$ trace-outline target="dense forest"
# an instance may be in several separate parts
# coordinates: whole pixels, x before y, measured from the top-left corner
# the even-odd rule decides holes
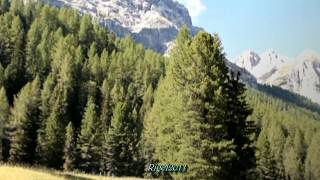
[[[169,56],[165,57],[136,43],[129,37],[118,37],[99,24],[97,20],[71,9],[54,7],[37,2],[18,0],[0,0],[0,163],[28,164],[69,171],[78,171],[115,176],[160,177],[167,179],[255,179],[316,180],[320,178],[320,115],[318,105],[312,104],[293,94],[283,94],[284,90],[263,86],[246,88],[239,78],[240,74],[229,70],[225,63],[225,56],[219,36],[200,31],[194,38],[190,35],[187,28],[183,28],[176,40],[176,44]],[[147,171],[149,163],[176,164],[188,164],[188,171],[184,173],[160,173]],[[285,97],[290,97],[287,102]]]

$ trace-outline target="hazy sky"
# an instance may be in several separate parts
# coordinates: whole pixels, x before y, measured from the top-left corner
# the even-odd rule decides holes
[[[292,57],[296,56],[306,49],[313,49],[320,53],[320,0],[178,0],[187,6],[192,17],[194,25],[203,27],[210,32],[218,32],[222,40],[228,58],[232,59],[248,49],[254,50],[260,53],[271,48],[282,54]]]

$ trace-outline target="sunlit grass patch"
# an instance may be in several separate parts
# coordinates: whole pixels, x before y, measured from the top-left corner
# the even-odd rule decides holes
[[[42,168],[30,167],[26,166],[4,165],[0,165],[0,179],[3,180],[118,180],[122,179],[129,180],[139,180],[139,178],[121,178],[109,177],[94,175],[92,175],[81,173],[65,172],[53,170]]]

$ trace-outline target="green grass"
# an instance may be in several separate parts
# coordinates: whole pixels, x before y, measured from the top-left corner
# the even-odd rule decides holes
[[[138,178],[122,178],[108,177],[102,176],[92,175],[81,173],[65,172],[41,168],[21,166],[7,165],[0,165],[0,179],[3,180],[118,180],[122,179],[127,180],[142,180]]]

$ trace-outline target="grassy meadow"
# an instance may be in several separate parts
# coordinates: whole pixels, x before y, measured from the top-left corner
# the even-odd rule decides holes
[[[78,173],[65,172],[47,169],[42,168],[28,167],[9,165],[0,165],[0,179],[3,180],[118,180],[122,179],[127,180],[139,180],[139,178],[118,178],[101,176]]]

